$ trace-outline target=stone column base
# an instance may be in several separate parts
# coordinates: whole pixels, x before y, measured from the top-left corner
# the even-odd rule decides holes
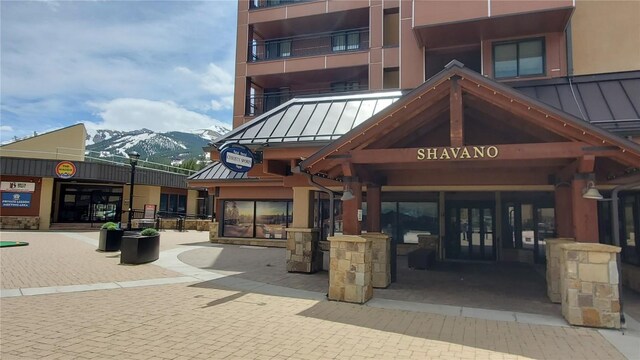
[[[372,250],[372,284],[373,288],[385,288],[389,286],[391,282],[390,238],[387,234],[381,233],[369,232],[360,236],[366,239],[371,240],[372,244],[371,248]]]
[[[556,238],[552,239],[545,239],[546,245],[546,257],[547,261],[546,268],[546,272],[547,294],[552,303],[561,303],[561,295],[560,280],[561,274],[560,274],[562,251],[559,246],[563,244],[572,243],[576,241],[571,238]]]
[[[622,250],[618,247],[608,245],[591,243],[570,243],[559,245],[562,250],[561,271],[562,313],[566,320],[572,325],[620,329],[619,275],[617,265],[617,254]]]
[[[369,300],[373,296],[372,277],[372,241],[363,237],[354,235],[341,235],[328,238],[330,245],[330,257],[329,290],[328,298],[332,300],[363,304]]]
[[[287,228],[286,265],[288,272],[314,273],[322,269],[323,254],[319,249],[319,230],[308,228]]]
[[[216,221],[214,221],[209,224],[209,241],[212,243],[216,243],[218,238],[219,223]]]

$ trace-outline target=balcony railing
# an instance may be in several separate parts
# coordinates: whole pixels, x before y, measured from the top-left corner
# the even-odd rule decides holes
[[[296,97],[313,95],[330,94],[334,94],[338,95],[348,92],[368,90],[368,85],[362,85],[356,82],[344,82],[334,84],[332,89],[325,88],[321,89],[311,89],[298,91],[284,90],[276,92],[270,92],[258,95],[255,94],[247,96],[246,109],[245,116],[257,116],[267,112],[288,101]]]
[[[267,40],[257,40],[251,41],[248,45],[249,62],[253,62],[299,57],[323,55],[365,50],[369,48],[369,32],[368,28],[358,28],[346,30],[314,34]]]
[[[268,8],[269,7],[288,5],[297,3],[301,3],[311,1],[313,0],[250,0],[250,9]]]

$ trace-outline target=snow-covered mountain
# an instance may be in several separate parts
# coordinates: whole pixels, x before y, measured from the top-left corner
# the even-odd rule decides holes
[[[188,132],[175,131],[163,133],[158,133],[148,129],[144,129],[126,132],[122,131],[105,129],[88,131],[86,149],[92,152],[91,156],[107,157],[114,155],[125,156],[132,151],[136,151],[141,154],[141,159],[164,163],[180,163],[186,159],[195,158],[204,159],[205,155],[202,148],[214,139],[231,130],[220,125],[214,128],[193,130]]]

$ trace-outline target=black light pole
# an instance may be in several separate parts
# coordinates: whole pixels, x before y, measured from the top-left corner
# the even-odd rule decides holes
[[[135,179],[135,170],[140,154],[134,151],[133,151],[128,154],[130,160],[131,170],[130,193],[129,198],[128,221],[127,226],[127,230],[131,230],[133,214],[133,198]]]

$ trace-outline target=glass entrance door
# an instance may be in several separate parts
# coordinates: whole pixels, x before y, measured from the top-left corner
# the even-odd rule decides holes
[[[446,231],[445,258],[450,259],[483,260],[495,260],[496,251],[495,242],[495,210],[492,203],[480,202],[448,202],[446,206],[446,221],[447,227]]]

